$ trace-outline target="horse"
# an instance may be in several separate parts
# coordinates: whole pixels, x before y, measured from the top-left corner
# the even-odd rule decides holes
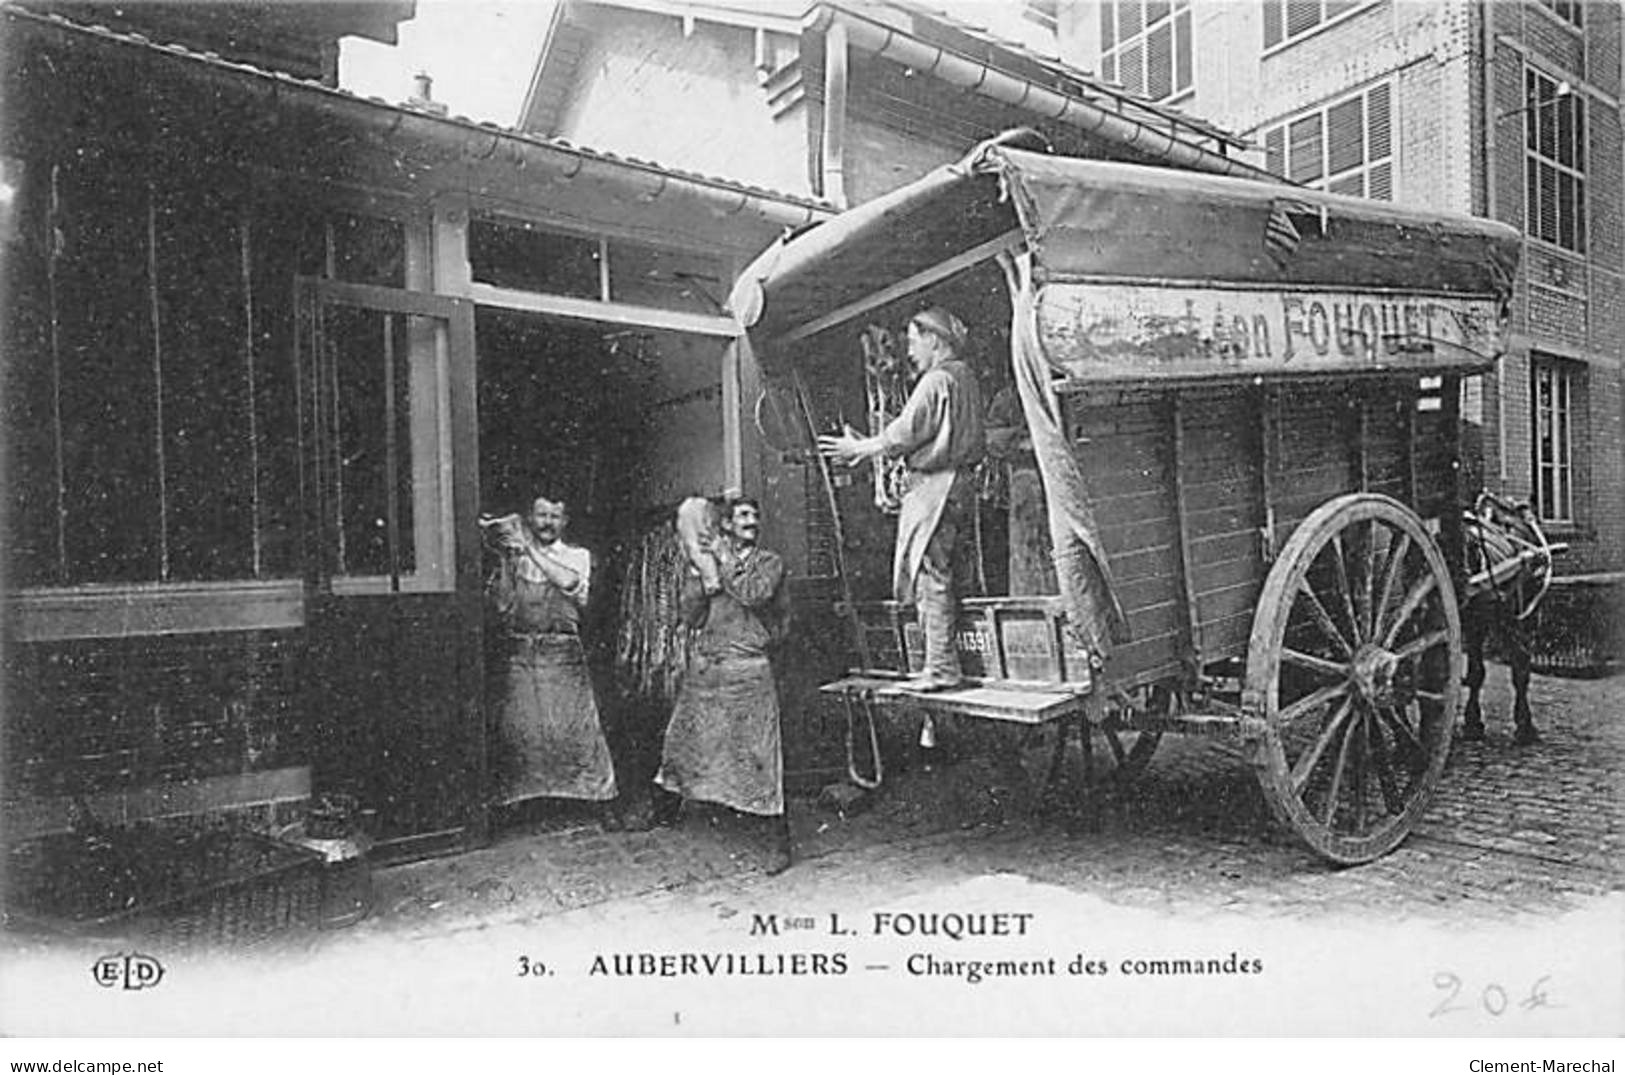
[[[1466,741],[1481,741],[1486,737],[1479,695],[1485,678],[1485,650],[1492,637],[1511,668],[1513,691],[1514,744],[1529,745],[1539,741],[1528,700],[1531,658],[1527,624],[1551,583],[1553,554],[1563,548],[1549,543],[1529,502],[1508,501],[1485,490],[1462,516],[1467,578],[1460,604],[1467,663],[1464,685],[1468,688],[1462,736]]]

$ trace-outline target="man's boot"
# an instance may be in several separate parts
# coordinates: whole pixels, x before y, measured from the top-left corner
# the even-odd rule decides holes
[[[791,833],[787,813],[763,818],[766,850],[766,862],[764,871],[769,877],[782,873],[788,869],[792,863]]]
[[[955,612],[955,604],[950,577],[928,561],[923,564],[915,580],[916,606],[925,649],[922,673],[910,683],[917,689],[925,691],[947,690],[959,686],[962,681],[958,652],[953,639]]]
[[[682,798],[656,785],[651,789],[651,812],[653,824],[662,827],[673,827],[677,825],[681,817]]]

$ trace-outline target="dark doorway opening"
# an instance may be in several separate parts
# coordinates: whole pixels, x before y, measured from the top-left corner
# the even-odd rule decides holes
[[[677,502],[685,496],[723,491],[722,376],[725,340],[637,326],[568,320],[532,312],[483,307],[476,311],[480,456],[480,512],[487,516],[526,512],[537,494],[564,500],[570,514],[564,540],[589,549],[594,561],[592,596],[580,628],[624,799],[641,795],[654,775],[665,709],[634,690],[617,659],[628,614],[622,598],[629,571],[638,571],[650,532],[668,521]],[[495,690],[507,639],[487,621],[488,690]],[[486,552],[486,574],[496,567],[495,555]],[[488,712],[497,700],[487,694]]]

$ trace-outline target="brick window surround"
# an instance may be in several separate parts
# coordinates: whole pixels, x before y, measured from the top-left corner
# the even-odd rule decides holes
[[[1586,122],[1584,98],[1565,84],[1533,68],[1525,68],[1525,167],[1526,230],[1530,236],[1578,253],[1586,252]]]
[[[1100,5],[1101,76],[1151,100],[1164,101],[1188,92],[1193,85],[1191,0],[1107,0]]]
[[[1533,352],[1530,371],[1533,499],[1538,516],[1545,522],[1573,525],[1578,524],[1575,458],[1584,448],[1584,410],[1585,390],[1583,365]]]
[[[1261,135],[1266,148],[1267,170],[1313,188],[1379,200],[1392,199],[1393,173],[1392,87],[1383,82],[1262,129]]]

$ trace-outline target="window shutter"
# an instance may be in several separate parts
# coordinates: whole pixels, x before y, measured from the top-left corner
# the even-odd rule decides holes
[[[1363,101],[1361,97],[1356,97],[1337,104],[1328,110],[1327,119],[1328,173],[1333,175],[1359,168],[1365,161]]]
[[[1565,154],[1559,143],[1558,117],[1564,110],[1561,106],[1541,105],[1536,108],[1538,119],[1538,151],[1550,160],[1561,160]]]
[[[1366,140],[1367,146],[1366,161],[1379,161],[1390,157],[1392,152],[1391,107],[1391,91],[1388,83],[1372,88],[1367,95],[1366,101],[1367,131]]]
[[[1122,85],[1135,92],[1144,92],[1145,82],[1144,78],[1142,46],[1137,43],[1123,51],[1120,64],[1119,79]]]
[[[1267,49],[1281,42],[1283,38],[1282,13],[1284,0],[1264,0],[1263,8],[1264,24],[1264,47]]]
[[[1574,180],[1576,188],[1573,208],[1574,212],[1574,235],[1575,243],[1573,249],[1577,252],[1583,254],[1587,251],[1587,222],[1585,187],[1583,180]]]
[[[1114,0],[1106,0],[1100,4],[1099,14],[1100,18],[1100,46],[1103,53],[1114,48],[1116,43],[1115,27],[1117,6]]]
[[[1525,193],[1525,210],[1524,231],[1538,235],[1538,228],[1540,197],[1539,179],[1541,167],[1534,158],[1526,158]]]
[[[1266,162],[1266,168],[1270,173],[1284,177],[1286,173],[1285,148],[1285,129],[1279,126],[1270,129],[1265,133]]]
[[[1583,139],[1579,136],[1583,126],[1581,121],[1583,104],[1576,95],[1565,99],[1560,99],[1552,108],[1557,123],[1556,140],[1559,162],[1577,170],[1583,169]]]
[[[1289,38],[1302,34],[1322,21],[1322,12],[1319,0],[1286,0],[1286,17],[1285,36]]]
[[[1323,146],[1322,117],[1317,114],[1291,123],[1289,131],[1289,178],[1299,182],[1309,182],[1323,177]]]
[[[1147,66],[1146,89],[1147,95],[1154,100],[1161,100],[1171,95],[1173,87],[1172,25],[1166,23],[1150,33],[1147,40]]]
[[[1557,221],[1557,171],[1549,166],[1540,167],[1540,197],[1537,236],[1547,241],[1555,242],[1559,241]]]
[[[1174,27],[1175,51],[1175,64],[1174,87],[1176,92],[1183,91],[1191,87],[1193,83],[1192,64],[1192,17],[1188,8],[1176,15]]]
[[[1125,41],[1142,31],[1144,25],[1142,15],[1143,8],[1142,0],[1121,0],[1119,26],[1120,38]]]
[[[1390,163],[1383,163],[1372,168],[1369,173],[1366,197],[1376,200],[1393,200],[1391,169]]]

